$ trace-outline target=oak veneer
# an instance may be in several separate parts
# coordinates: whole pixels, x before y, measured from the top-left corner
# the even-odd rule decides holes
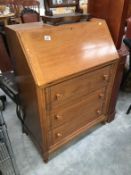
[[[29,133],[42,152],[44,160],[47,161],[50,154],[77,136],[98,123],[107,121],[110,101],[117,67],[119,60],[119,56],[114,45],[109,31],[107,25],[104,20],[92,19],[89,23],[87,22],[57,26],[50,26],[39,23],[9,26],[6,29],[10,43],[10,48],[12,51],[12,56],[15,62],[16,68],[17,78],[20,94],[21,104],[23,105],[25,114],[25,125],[27,128]],[[46,39],[48,35],[49,40]]]

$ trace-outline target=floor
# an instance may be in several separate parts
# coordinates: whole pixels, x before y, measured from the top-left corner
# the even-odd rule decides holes
[[[52,158],[47,164],[44,163],[41,157],[29,137],[24,134],[22,135],[20,122],[17,118],[15,111],[15,106],[13,102],[8,99],[7,107],[4,113],[4,117],[7,123],[9,133],[17,163],[20,175],[97,175],[131,175],[131,114],[127,115],[125,114],[128,107],[131,102],[131,94],[127,94],[121,92],[118,101],[116,109],[116,116],[114,121],[108,124],[99,126],[86,134],[86,135],[76,141],[72,142],[72,144]]]

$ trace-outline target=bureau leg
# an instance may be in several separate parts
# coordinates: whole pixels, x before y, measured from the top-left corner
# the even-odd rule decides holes
[[[48,153],[44,153],[43,159],[45,163],[48,163],[49,159],[49,154]]]
[[[107,123],[107,117],[100,123],[104,125]]]
[[[22,126],[22,133],[26,134],[28,136],[29,135],[27,129],[23,123]]]
[[[101,124],[105,125],[107,123],[105,119],[104,121],[101,122]]]
[[[109,123],[113,121],[115,117],[116,112],[114,110],[113,112],[108,114],[107,122]]]

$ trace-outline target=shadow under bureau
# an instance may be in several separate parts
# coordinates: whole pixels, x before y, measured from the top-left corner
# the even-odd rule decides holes
[[[6,28],[7,33],[13,60],[15,67],[17,84],[18,84],[20,100],[24,110],[25,115],[24,122],[29,134],[41,151],[45,162],[48,160],[50,154],[77,136],[93,126],[101,122],[106,122],[108,119],[109,104],[111,103],[111,97],[114,81],[119,59],[119,57],[113,42],[105,20],[93,19],[89,22],[86,22],[56,26],[51,26],[40,23],[34,23],[10,26]]]

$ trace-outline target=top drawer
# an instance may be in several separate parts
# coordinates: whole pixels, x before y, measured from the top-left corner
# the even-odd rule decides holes
[[[106,66],[106,67],[93,71],[71,79],[58,84],[53,86],[51,86],[50,91],[50,97],[49,101],[50,101],[52,107],[54,107],[61,104],[66,103],[66,101],[79,98],[80,97],[88,94],[102,87],[106,86],[109,81],[110,81],[111,73],[111,66]]]

